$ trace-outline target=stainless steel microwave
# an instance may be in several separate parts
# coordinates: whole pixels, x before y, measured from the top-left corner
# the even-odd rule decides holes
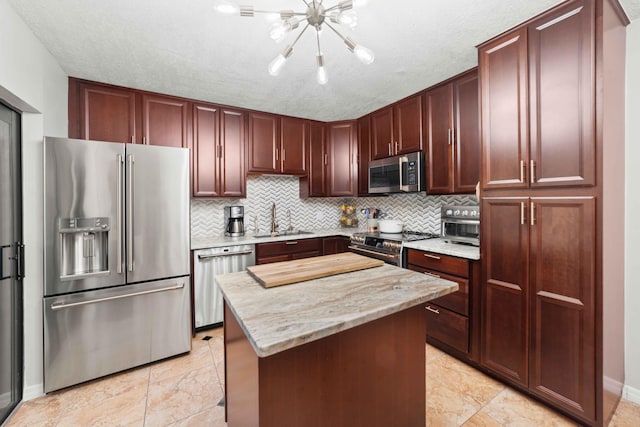
[[[369,193],[391,193],[414,192],[424,191],[425,170],[424,156],[424,152],[415,152],[413,153],[405,154],[372,161],[369,164]]]

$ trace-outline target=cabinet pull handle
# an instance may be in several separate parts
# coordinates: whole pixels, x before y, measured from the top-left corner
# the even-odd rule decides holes
[[[525,182],[525,171],[526,167],[525,162],[524,160],[520,160],[520,182],[523,183]]]
[[[451,145],[452,143],[452,135],[451,128],[449,128],[448,131],[448,145]]]
[[[535,214],[536,216],[535,209],[535,203],[533,202],[530,203],[531,209],[531,213],[530,224],[531,226],[535,226],[536,225],[536,221]]]
[[[398,154],[399,150],[399,144],[396,140],[395,145],[395,154]]]
[[[279,159],[279,155],[278,151],[279,151],[276,147],[275,154],[275,160],[278,161]]]
[[[146,136],[143,136],[142,141],[144,145],[147,145],[148,144],[146,138]]]
[[[219,145],[217,145],[216,148],[216,157],[218,158],[222,158],[222,147]]]
[[[298,241],[288,241],[284,243],[287,245],[297,245],[298,243]]]
[[[324,156],[324,164],[327,165],[328,163],[328,154],[325,153]]]
[[[439,276],[439,275],[428,272],[423,272],[423,274],[436,278],[441,278],[441,276]]]
[[[285,162],[286,160],[286,151],[283,147],[282,149],[282,161]]]
[[[392,151],[391,142],[389,142],[388,145],[388,153],[390,157],[392,155]]]
[[[534,183],[536,182],[535,169],[536,165],[534,160],[530,160],[530,183]]]
[[[521,202],[520,217],[520,223],[521,225],[525,225],[526,223],[526,215],[525,211],[526,211],[525,203],[523,202]]]
[[[134,135],[131,135],[131,142],[132,144],[135,143],[134,140]]]
[[[440,257],[435,255],[424,253],[423,255],[426,257],[438,260],[442,259]]]
[[[426,306],[425,309],[439,315],[440,313],[438,309],[435,309],[430,306]]]

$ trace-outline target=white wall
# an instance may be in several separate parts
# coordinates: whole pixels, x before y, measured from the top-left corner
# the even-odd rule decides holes
[[[640,335],[636,328],[640,323],[640,270],[637,265],[640,258],[640,228],[636,224],[640,210],[640,193],[638,185],[640,184],[640,121],[640,19],[634,21],[627,29],[626,100],[626,195],[626,217],[625,296],[625,397],[636,402],[640,403],[640,340]]]
[[[24,113],[22,117],[23,209],[26,276],[24,282],[24,351],[25,355],[24,398],[26,400],[42,394],[42,326],[43,252],[42,207],[43,203],[42,176],[42,145],[43,135],[67,137],[67,75],[5,0],[0,0],[0,97],[21,110],[30,105],[28,110],[40,113]]]

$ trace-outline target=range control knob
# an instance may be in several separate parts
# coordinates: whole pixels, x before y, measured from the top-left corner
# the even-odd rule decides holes
[[[457,208],[454,212],[454,215],[460,215],[461,211],[458,209]]]
[[[462,216],[467,216],[469,215],[469,211],[467,210],[463,210],[462,212]]]
[[[445,212],[445,214],[449,216],[453,215],[453,210],[451,209],[447,209]]]

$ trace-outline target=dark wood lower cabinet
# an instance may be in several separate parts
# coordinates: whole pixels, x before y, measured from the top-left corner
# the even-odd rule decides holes
[[[347,252],[350,241],[349,237],[341,236],[334,236],[330,237],[324,237],[322,244],[322,255],[328,255],[342,253]]]
[[[226,419],[229,426],[297,426],[320,427],[425,426],[426,398],[425,394],[424,307],[417,306],[267,357],[258,357],[230,309],[225,305],[224,317],[225,365],[225,403]]]
[[[268,242],[256,244],[256,265],[306,258],[322,255],[322,238],[310,238],[308,239],[301,239],[276,242]]]

